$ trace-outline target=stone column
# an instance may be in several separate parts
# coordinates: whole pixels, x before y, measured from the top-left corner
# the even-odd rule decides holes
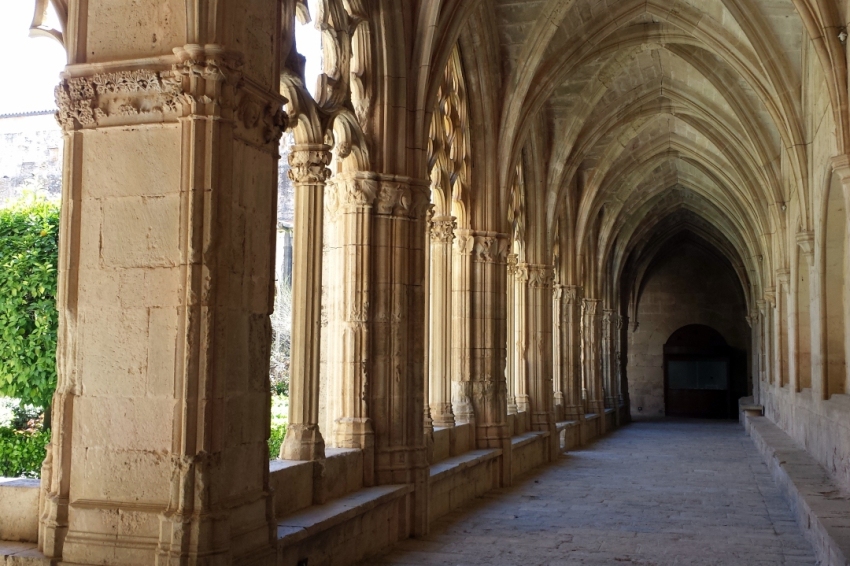
[[[430,223],[430,319],[429,386],[431,416],[433,425],[439,427],[450,427],[455,425],[455,419],[452,408],[452,245],[456,223],[454,217],[440,216],[432,219]]]
[[[553,366],[554,412],[556,422],[564,421],[565,411],[565,398],[563,389],[564,379],[563,374],[565,370],[564,349],[562,345],[564,320],[563,298],[564,292],[564,286],[560,284],[555,284],[553,291],[553,304],[552,308],[553,328]]]
[[[551,266],[526,264],[529,275],[528,292],[528,334],[529,338],[526,369],[528,377],[528,387],[529,407],[532,430],[549,431],[556,437],[553,409],[552,361],[552,315],[551,311],[552,299],[553,271]]]
[[[516,268],[515,283],[515,368],[516,401],[518,413],[524,413],[527,418],[530,410],[529,396],[528,363],[528,353],[529,337],[527,300],[528,294],[529,276],[528,263],[518,263]]]
[[[844,280],[843,309],[845,349],[845,358],[850,362],[850,259],[846,255],[850,247],[850,153],[834,157],[831,162],[834,174],[838,176],[842,185],[847,221],[844,246],[845,251],[844,270]],[[846,371],[844,390],[845,394],[850,394],[850,371]]]
[[[616,382],[616,347],[615,349],[617,327],[615,317],[615,311],[611,309],[604,309],[602,316],[602,342],[604,398],[604,407],[607,409],[616,409],[617,405]]]
[[[788,307],[790,292],[790,270],[786,269],[777,270],[777,291],[776,295],[777,315],[776,334],[777,345],[776,350],[776,362],[777,386],[782,387],[788,383],[789,359],[788,355],[789,347],[789,337],[788,326],[791,324]]]
[[[511,453],[510,432],[507,425],[507,391],[505,377],[506,349],[506,308],[504,299],[506,287],[508,236],[500,233],[475,231],[472,235],[473,239],[469,320],[470,336],[469,364],[470,372],[465,381],[474,416],[476,445],[478,449],[491,448],[502,448],[502,483],[507,486],[511,480]]]
[[[295,194],[295,234],[293,250],[294,258],[292,293],[293,306],[290,375],[289,418],[286,436],[281,447],[280,458],[291,460],[320,460],[324,458],[325,443],[319,428],[319,406],[322,261],[324,198],[325,182],[331,174],[327,167],[331,159],[330,147],[323,145],[297,145],[292,148],[289,158],[291,168],[289,175],[294,184]]]
[[[517,334],[516,325],[516,290],[517,254],[508,254],[507,261],[507,290],[506,295],[507,315],[507,321],[506,325],[507,333],[506,373],[507,391],[507,414],[512,415],[517,414],[516,378],[516,338]]]
[[[363,394],[368,388],[368,368],[370,345],[369,325],[370,321],[369,301],[372,290],[371,251],[371,239],[372,211],[378,187],[377,177],[374,173],[352,172],[338,174],[329,186],[329,195],[335,203],[340,234],[335,246],[340,248],[339,259],[334,275],[339,281],[338,291],[342,295],[329,298],[337,303],[333,311],[340,319],[335,326],[336,335],[328,336],[328,362],[338,379],[333,390],[328,395],[336,400],[333,437],[335,446],[342,448],[356,448],[364,451],[364,483],[369,486],[374,480],[374,431],[367,401]]]
[[[425,280],[425,218],[430,199],[429,182],[382,174],[372,218],[371,254],[370,333],[370,357],[367,367],[368,384],[363,394],[367,399],[375,433],[375,481],[377,485],[410,484],[414,486],[410,531],[414,535],[426,534],[428,526],[428,465],[422,422],[424,404]]]
[[[761,318],[758,309],[754,308],[746,318],[751,330],[751,365],[753,397],[754,403],[759,404],[761,401],[760,389],[761,355]]]
[[[809,277],[809,305],[811,368],[811,383],[812,395],[814,399],[824,399],[826,394],[824,369],[822,357],[823,352],[822,327],[822,304],[821,300],[822,286],[822,279],[815,261],[815,254],[814,231],[803,231],[796,234],[797,243],[801,250],[801,262],[797,269],[807,269]],[[798,387],[802,386],[798,382]]]
[[[598,312],[601,300],[588,298],[583,300],[583,332],[582,336],[583,348],[583,370],[584,382],[587,393],[587,411],[604,416],[604,396],[601,367],[601,313]]]
[[[53,401],[53,436],[43,468],[39,547],[52,563],[130,565],[269,563],[274,560],[276,532],[268,473],[270,314],[272,310],[278,141],[285,118],[278,90],[279,2],[244,3],[226,0],[218,3],[219,18],[207,18],[191,3],[181,18],[163,18],[160,5],[119,3],[110,7],[110,19],[88,17],[103,10],[72,9],[65,37],[70,62],[57,89],[58,117],[65,133],[62,215],[57,306],[60,314],[57,355],[58,385]],[[183,17],[205,20],[203,30],[184,24]],[[267,34],[263,46],[249,40],[255,32]],[[241,26],[245,20],[259,22],[256,30]],[[161,43],[140,39],[157,35]],[[96,65],[86,59],[96,50]]]
[[[451,368],[452,390],[452,408],[457,424],[474,424],[475,416],[470,395],[471,366],[470,368],[471,298],[472,284],[471,277],[473,248],[475,241],[473,231],[466,229],[457,229],[455,233],[452,270],[452,322],[451,339],[452,345]]]
[[[582,403],[582,299],[583,289],[579,286],[564,286],[562,295],[564,320],[561,330],[562,334],[561,344],[563,349],[562,354],[563,367],[561,375],[565,401],[565,412],[564,419],[572,421],[580,421],[584,419],[585,412]]]

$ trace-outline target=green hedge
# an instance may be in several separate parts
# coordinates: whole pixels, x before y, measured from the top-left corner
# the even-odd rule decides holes
[[[0,477],[27,477],[36,478],[40,476],[41,466],[46,454],[46,446],[50,438],[50,431],[17,431],[7,427],[0,427]]]
[[[56,366],[55,361],[58,315],[55,302],[57,282],[59,211],[58,204],[30,200],[0,211],[0,394],[21,399],[23,403],[44,407],[48,407],[56,385]]]

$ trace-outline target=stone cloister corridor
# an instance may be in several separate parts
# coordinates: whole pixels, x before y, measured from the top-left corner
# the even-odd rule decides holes
[[[457,510],[436,523],[427,537],[401,542],[387,554],[363,562],[365,566],[451,565],[536,566],[633,564],[638,565],[816,565],[816,559],[760,455],[739,425],[725,421],[676,420],[635,423],[517,482],[514,486],[493,492],[464,509]]]
[[[850,118],[847,47],[850,0],[35,0],[31,35],[60,44],[68,60],[55,88],[56,118],[63,135],[55,394],[50,405],[50,440],[39,479],[0,480],[0,566],[348,566],[371,559],[403,540],[401,551],[453,536],[454,518],[498,508],[546,529],[572,530],[576,552],[590,563],[632,555],[646,563],[686,563],[684,545],[704,554],[693,563],[847,565],[850,558]],[[291,322],[286,430],[280,449],[270,449],[272,328],[280,255],[277,248],[279,194],[292,192]],[[675,427],[660,421],[672,417],[717,419]],[[541,495],[549,488],[571,508],[558,511]],[[636,535],[621,546],[602,524]],[[533,563],[558,562],[547,543]],[[667,538],[637,531],[642,522]],[[712,532],[724,545],[709,549]]]

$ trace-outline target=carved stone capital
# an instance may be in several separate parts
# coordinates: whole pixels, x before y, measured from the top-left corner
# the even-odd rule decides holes
[[[505,263],[507,260],[509,245],[508,235],[494,232],[472,232],[473,244],[472,251],[473,261],[480,263]]]
[[[842,154],[834,157],[831,159],[831,163],[834,173],[839,176],[842,184],[846,185],[850,184],[850,155],[846,154]]]
[[[774,287],[770,287],[765,290],[764,297],[764,301],[766,302],[767,306],[771,308],[775,307],[776,303],[776,291]]]
[[[518,255],[514,253],[508,253],[506,259],[507,265],[507,269],[509,276],[514,276],[516,275],[518,260]]]
[[[591,317],[597,313],[598,307],[601,302],[599,299],[584,298],[582,302],[582,312]]]
[[[790,280],[790,269],[786,268],[781,268],[776,271],[776,277],[779,284],[784,285],[789,284]]]
[[[74,76],[74,70],[66,72],[55,90],[57,108],[56,119],[65,131],[103,126],[115,126],[176,121],[181,117],[193,115],[213,116],[235,122],[240,136],[254,143],[276,147],[288,120],[282,108],[286,100],[276,93],[272,93],[243,78],[241,70],[243,63],[241,54],[228,52],[216,45],[188,45],[175,49],[176,62],[169,66],[167,62],[148,68],[138,68],[127,63],[104,65],[98,73]]]
[[[335,207],[348,210],[368,208],[372,206],[376,198],[378,187],[378,181],[374,176],[367,173],[355,173],[353,174],[339,174],[330,179],[328,186],[332,189],[329,194],[330,199],[335,203]]]
[[[534,288],[551,288],[554,281],[554,272],[552,266],[542,265],[538,265],[528,264],[529,278],[529,287]]]
[[[381,215],[389,215],[424,220],[430,206],[430,191],[427,183],[419,183],[407,178],[388,176],[380,179],[375,206],[376,212]]]
[[[564,289],[563,298],[565,303],[570,305],[574,304],[578,304],[582,301],[583,297],[583,287],[579,286],[571,285],[564,285],[563,288]]]
[[[439,216],[431,219],[429,227],[431,240],[435,242],[446,244],[450,244],[455,238],[454,232],[457,226],[456,219],[455,217],[447,216]]]
[[[328,166],[331,160],[331,154],[329,146],[322,144],[316,145],[294,145],[289,155],[290,170],[288,174],[290,179],[297,184],[324,184],[331,174]]]

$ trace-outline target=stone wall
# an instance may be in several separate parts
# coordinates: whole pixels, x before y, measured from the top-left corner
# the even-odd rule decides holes
[[[632,419],[660,418],[664,416],[663,346],[676,330],[690,324],[704,324],[719,331],[730,346],[742,350],[749,350],[750,332],[745,319],[746,308],[740,286],[730,266],[694,241],[685,241],[650,267],[639,301],[637,313],[637,330],[628,332],[628,381]]]

